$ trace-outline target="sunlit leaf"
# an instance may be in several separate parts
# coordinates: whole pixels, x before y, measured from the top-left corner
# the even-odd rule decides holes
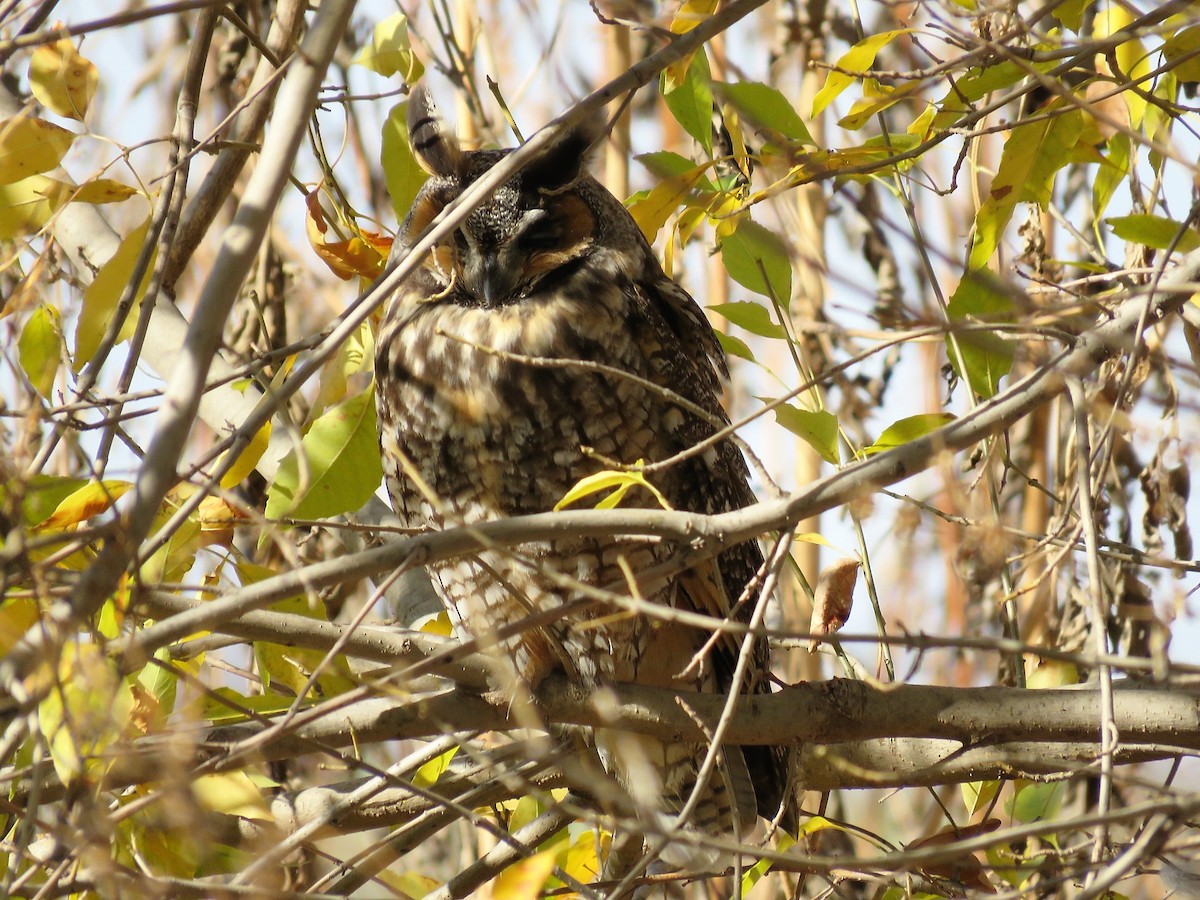
[[[753,334],[774,339],[787,339],[787,333],[784,327],[774,322],[769,311],[759,303],[747,301],[736,301],[707,307],[711,311],[717,313],[739,327]]]
[[[1070,152],[1083,132],[1084,120],[1079,110],[1070,110],[1062,114],[1040,119],[1014,128],[1002,151],[1001,160],[988,197],[977,212],[968,268],[972,270],[980,269],[987,265],[993,254],[1018,202],[1036,203],[1043,208],[1049,203],[1055,174],[1070,161]]]
[[[269,445],[272,432],[272,423],[268,420],[254,435],[227,472],[221,477],[220,482],[221,487],[227,490],[241,484],[253,471],[267,449]],[[223,454],[220,460],[225,460]]]
[[[375,420],[374,391],[370,388],[328,411],[315,421],[303,439],[301,451],[307,458],[308,482],[302,486],[295,448],[282,462],[274,482],[267,490],[266,516],[274,518],[288,515],[300,518],[322,518],[357,509],[373,495],[380,483],[382,474]]]
[[[56,375],[62,360],[62,342],[61,327],[57,310],[47,305],[41,305],[32,314],[25,325],[18,340],[18,356],[22,368],[36,390],[45,398],[50,399]]]
[[[864,96],[853,104],[849,112],[839,120],[838,125],[848,130],[859,130],[879,113],[904,100],[925,87],[924,83],[919,81],[908,82],[894,89],[888,86],[881,85],[869,79],[864,89]]]
[[[414,155],[410,144],[407,123],[408,101],[396,105],[391,109],[382,129],[381,165],[392,206],[398,218],[402,220],[407,214],[420,188],[428,177]]]
[[[671,509],[669,502],[638,468],[642,465],[642,460],[638,460],[630,470],[618,471],[610,470],[601,472],[582,478],[566,492],[554,507],[556,511],[600,492],[612,491],[596,503],[595,509],[612,509],[619,505],[631,488],[640,487],[652,494],[655,499],[663,509]]]
[[[129,686],[118,674],[115,662],[107,658],[96,644],[71,643],[64,648],[58,659],[58,677],[38,707],[38,721],[57,774],[64,784],[72,783],[86,771],[107,769],[114,758],[105,753],[121,736],[128,722],[133,705]]]
[[[191,780],[191,789],[199,805],[210,811],[260,821],[270,821],[274,820],[259,790],[244,772],[229,772],[218,774],[202,775]]]
[[[70,39],[64,38],[57,41],[39,46],[31,54],[29,72],[30,90],[40,103],[59,115],[81,121],[89,106],[98,82],[98,74],[95,66],[79,53]]]
[[[491,895],[496,900],[534,900],[542,896],[542,890],[555,866],[556,851],[547,850],[520,861],[504,870],[495,881]]]
[[[40,612],[37,602],[29,598],[11,597],[0,603],[0,654],[6,654],[24,637],[26,633],[40,618]]]
[[[738,337],[718,331],[716,335],[724,353],[728,355],[743,359],[752,362],[755,360],[754,354],[746,343]]]
[[[838,447],[838,422],[836,416],[825,410],[811,411],[798,408],[789,404],[780,404],[773,409],[778,423],[792,433],[804,440],[825,461],[835,465],[840,462]]]
[[[963,783],[960,788],[968,815],[973,816],[980,811],[988,808],[999,791],[1002,784],[1000,780],[987,780],[989,781]]]
[[[677,8],[669,27],[672,34],[682,34],[695,28],[715,11],[718,0],[684,0]],[[662,83],[665,91],[674,90],[684,79],[692,63],[694,55],[703,53],[702,49],[686,55],[668,66],[663,72]]]
[[[928,413],[905,417],[888,426],[874,443],[861,450],[861,456],[869,456],[895,448],[931,433],[955,420],[955,415],[948,413]]]
[[[102,266],[85,292],[76,329],[73,365],[77,372],[92,359],[117,310],[118,303],[132,276],[145,242],[150,222],[148,218],[123,239],[115,254]],[[138,312],[152,273],[156,250],[146,268],[117,338],[118,342],[128,339],[136,326]]]
[[[40,530],[56,530],[79,524],[107,510],[121,496],[134,486],[129,482],[114,480],[106,480],[101,482],[90,482],[76,490],[58,504],[53,513],[37,526]]]
[[[57,182],[43,175],[36,175],[10,184],[0,184],[0,240],[12,240],[23,235],[35,232],[44,226],[65,200],[60,198]]]
[[[791,262],[786,244],[776,233],[754,222],[747,217],[738,222],[734,230],[720,241],[719,247],[723,263],[731,278],[748,289],[772,299],[786,309],[791,302],[792,278]]]
[[[769,85],[758,82],[743,81],[722,84],[714,86],[725,99],[734,106],[742,117],[756,126],[776,132],[793,141],[806,145],[816,145],[805,123],[792,105],[780,91]]]
[[[1129,174],[1131,159],[1131,144],[1128,135],[1118,131],[1108,142],[1106,159],[1108,164],[1099,166],[1092,184],[1092,215],[1097,220],[1101,218],[1117,188]]]
[[[73,133],[59,126],[44,120],[24,115],[0,121],[0,184],[10,184],[54,168],[58,165],[76,137]]]
[[[1092,5],[1093,0],[1064,0],[1055,5],[1050,11],[1051,15],[1072,31],[1078,32],[1082,26],[1084,13],[1088,7]]]
[[[897,29],[868,36],[853,47],[839,59],[827,74],[825,83],[813,100],[811,118],[816,119],[859,75],[849,73],[866,73],[871,69],[880,50],[899,35],[912,33],[912,29]]]
[[[713,101],[710,70],[705,53],[701,50],[694,55],[683,79],[676,87],[668,88],[665,74],[662,89],[664,101],[676,120],[704,149],[707,154],[712,155],[712,123]]]
[[[982,397],[991,397],[997,392],[999,382],[1011,369],[1014,356],[1013,345],[997,332],[980,326],[1007,323],[1013,320],[1013,304],[996,276],[985,270],[965,274],[947,304],[947,311],[952,321],[965,323],[974,327],[959,329],[946,337],[947,354],[954,371],[967,382],[975,393]]]
[[[1164,41],[1161,50],[1165,61],[1174,67],[1172,71],[1179,82],[1188,83],[1200,82],[1200,25],[1193,26],[1182,29]]]
[[[1149,104],[1144,95],[1150,84],[1147,78],[1152,68],[1150,57],[1143,43],[1137,38],[1120,42],[1112,51],[1123,79],[1128,79],[1142,87],[1142,91],[1124,90],[1120,94],[1128,107],[1131,128],[1138,129],[1142,124]],[[1127,32],[1138,15],[1117,3],[1100,7],[1092,24],[1092,33],[1095,39],[1102,39]],[[1148,128],[1146,133],[1153,134]]]
[[[71,202],[80,202],[92,204],[105,204],[123,201],[139,193],[137,189],[116,180],[100,178],[91,180],[78,186],[64,185],[64,195],[68,197]]]
[[[424,71],[423,65],[413,52],[409,36],[407,16],[401,13],[394,13],[378,23],[373,30],[371,42],[362,48],[352,61],[386,77],[399,74],[406,83],[411,84],[420,79]]]
[[[1059,781],[1048,783],[1036,783],[1017,780],[1013,797],[1006,804],[1007,811],[1012,818],[1020,823],[1053,820],[1061,807],[1067,785],[1066,781]]]
[[[1159,250],[1173,249],[1182,252],[1188,252],[1200,246],[1200,237],[1195,230],[1169,218],[1151,214],[1133,214],[1125,216],[1109,218],[1105,220],[1112,229],[1114,235],[1128,242],[1141,244]]]
[[[319,189],[310,192],[306,198],[306,233],[315,252],[336,276],[344,280],[358,276],[369,279],[377,277],[384,269],[392,243],[392,238],[362,229],[354,222],[343,223],[343,229],[350,235],[344,238],[334,230],[321,206]]]
[[[688,172],[665,180],[643,195],[633,200],[628,206],[628,210],[647,240],[652,242],[662,227],[669,218],[689,196],[697,185],[706,180],[705,167],[694,167]]]
[[[449,768],[452,761],[460,748],[455,746],[419,767],[412,779],[412,783],[418,787],[430,787],[436,784],[439,779]]]

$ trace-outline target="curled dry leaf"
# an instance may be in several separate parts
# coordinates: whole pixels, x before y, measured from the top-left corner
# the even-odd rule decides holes
[[[827,635],[840,630],[845,624],[852,608],[853,593],[861,563],[857,558],[843,558],[825,569],[818,579],[809,631],[814,635]],[[814,637],[809,646],[810,651],[815,651],[819,643]]]

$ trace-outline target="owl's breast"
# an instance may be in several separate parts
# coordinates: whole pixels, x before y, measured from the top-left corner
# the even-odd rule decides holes
[[[611,377],[614,369],[642,376],[645,366],[634,341],[628,339],[619,290],[579,296],[564,292],[492,308],[433,302],[416,305],[402,321],[393,316],[381,331],[377,368],[384,456],[409,460],[416,473],[395,472],[403,490],[432,492],[455,518],[466,522],[549,510],[577,479],[604,467],[595,456],[635,461],[647,448],[627,445],[648,442],[653,434],[648,406],[632,395],[645,393],[632,382]],[[418,518],[439,520],[432,498],[422,497]],[[399,486],[389,477],[394,495]]]

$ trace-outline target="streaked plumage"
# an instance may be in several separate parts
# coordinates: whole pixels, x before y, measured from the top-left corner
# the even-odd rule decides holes
[[[583,171],[593,131],[573,131],[497,190],[405,281],[388,304],[377,342],[378,412],[387,484],[396,512],[408,525],[441,528],[549,511],[580,478],[618,466],[665,461],[707,439],[728,420],[719,402],[725,364],[718,342],[697,303],[666,276],[624,206]],[[438,564],[430,575],[459,633],[488,643],[499,628],[517,632],[500,643],[498,672],[531,687],[555,669],[586,685],[627,682],[706,692],[727,692],[738,650],[738,638],[716,640],[699,665],[690,665],[710,633],[597,605],[536,628],[520,630],[523,618],[576,599],[563,578],[627,594],[630,571],[642,599],[725,618],[744,591],[751,595],[734,615],[748,619],[763,557],[754,542],[730,549],[705,566],[655,580],[646,573],[677,550],[667,543],[565,535],[560,539]],[[443,207],[509,151],[462,152],[442,128],[422,90],[411,102],[409,123],[413,147],[431,173],[401,229],[393,253],[403,256]],[[674,508],[711,514],[751,504],[746,464],[734,443],[725,440],[648,476]],[[706,831],[734,829],[726,785],[732,786],[740,830],[777,810],[783,785],[777,756],[766,748],[729,748],[725,778],[715,776],[693,821]],[[642,757],[662,782],[658,800],[643,807],[673,813],[687,797],[704,748],[599,734],[596,743],[617,777],[633,789]],[[767,691],[766,642],[758,642],[745,691]],[[622,505],[657,506],[651,492],[635,487]]]

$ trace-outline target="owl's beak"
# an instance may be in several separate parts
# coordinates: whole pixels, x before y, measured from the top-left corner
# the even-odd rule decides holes
[[[470,254],[463,272],[466,286],[473,294],[487,306],[496,306],[508,299],[516,288],[517,278],[511,266],[507,265],[500,253],[484,251]]]

